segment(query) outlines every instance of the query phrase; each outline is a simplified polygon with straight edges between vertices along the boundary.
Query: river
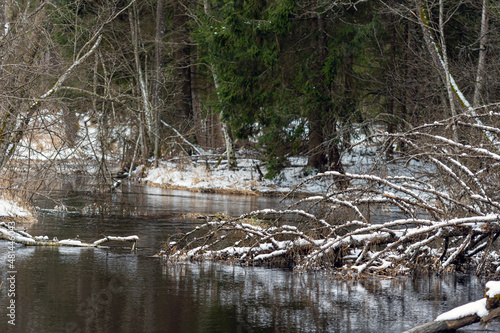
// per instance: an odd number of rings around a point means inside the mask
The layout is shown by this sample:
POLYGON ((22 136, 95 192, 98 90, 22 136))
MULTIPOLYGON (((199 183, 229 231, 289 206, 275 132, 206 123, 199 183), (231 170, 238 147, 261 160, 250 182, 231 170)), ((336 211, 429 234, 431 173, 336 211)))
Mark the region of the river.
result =
MULTIPOLYGON (((138 251, 131 252, 129 247, 118 246, 107 249, 59 247, 55 248, 18 246, 11 252, 6 241, 0 241, 1 292, 0 297, 0 332, 279 332, 400 332, 432 319, 444 311, 482 297, 485 283, 472 276, 461 275, 357 281, 338 281, 326 273, 295 274, 290 271, 255 267, 243 267, 206 263, 188 263, 168 265, 153 257, 168 236, 180 231, 185 231, 203 222, 196 214, 212 214, 225 212, 231 215, 238 215, 252 210, 280 206, 279 198, 198 193, 124 184, 121 193, 97 197, 85 189, 71 184, 35 201, 40 208, 39 222, 26 227, 30 234, 93 241, 105 235, 139 235, 138 251), (15 253, 15 297, 9 297, 7 288, 13 280, 8 280, 7 263, 11 253, 15 253), (9 305, 15 300, 15 325, 9 324, 9 305), (57 213, 50 209, 62 203, 69 208, 69 213, 57 213)), ((475 323, 461 332, 500 331, 500 325, 496 324, 485 329, 475 323)))

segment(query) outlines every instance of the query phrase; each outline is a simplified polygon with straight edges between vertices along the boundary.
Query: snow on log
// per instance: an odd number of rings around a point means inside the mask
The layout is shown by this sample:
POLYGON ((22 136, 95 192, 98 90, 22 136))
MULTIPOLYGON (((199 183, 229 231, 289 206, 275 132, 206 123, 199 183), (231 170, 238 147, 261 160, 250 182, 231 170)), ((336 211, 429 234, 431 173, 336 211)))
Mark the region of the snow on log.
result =
POLYGON ((468 303, 461 306, 455 308, 440 315, 436 319, 436 321, 443 321, 454 320, 458 319, 472 315, 476 315, 482 317, 488 314, 488 310, 486 308, 486 297, 477 301, 468 303))
POLYGON ((500 281, 490 281, 486 283, 485 298, 457 307, 438 316, 435 320, 406 331, 403 333, 430 333, 452 331, 456 330, 460 328, 480 321, 484 324, 497 317, 500 316, 500 281))
POLYGON ((127 242, 131 242, 135 244, 139 239, 139 237, 135 235, 131 236, 125 237, 109 236, 108 236, 96 241, 91 245, 96 246, 98 246, 106 242, 113 241, 127 242))
POLYGON ((139 241, 139 237, 135 235, 126 237, 110 236, 105 237, 92 243, 86 243, 79 240, 71 239, 58 240, 56 236, 51 240, 46 236, 33 236, 21 230, 17 230, 11 225, 4 222, 0 222, 0 238, 1 238, 18 243, 30 246, 61 246, 84 247, 100 247, 103 243, 112 241, 127 242, 132 242, 132 250, 134 250, 137 242, 139 241))

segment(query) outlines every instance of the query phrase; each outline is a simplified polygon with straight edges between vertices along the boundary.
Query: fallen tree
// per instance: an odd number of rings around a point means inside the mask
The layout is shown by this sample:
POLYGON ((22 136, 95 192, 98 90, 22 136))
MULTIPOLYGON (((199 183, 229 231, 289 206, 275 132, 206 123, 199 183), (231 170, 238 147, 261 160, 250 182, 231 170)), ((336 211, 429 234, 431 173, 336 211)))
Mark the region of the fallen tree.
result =
POLYGON ((32 236, 23 230, 17 229, 10 225, 4 222, 0 222, 0 238, 2 238, 13 242, 30 246, 59 246, 82 247, 100 247, 105 243, 114 241, 115 242, 127 242, 132 243, 132 250, 134 250, 139 239, 139 237, 135 235, 126 237, 110 236, 106 236, 91 243, 83 242, 77 239, 69 239, 59 240, 55 237, 51 240, 49 240, 48 236, 32 236))
POLYGON ((330 269, 344 273, 404 274, 418 270, 439 272, 474 269, 478 275, 494 275, 498 266, 497 238, 500 234, 500 204, 498 191, 500 160, 496 142, 484 136, 485 130, 498 138, 500 113, 492 111, 498 106, 480 109, 474 116, 469 113, 417 127, 407 132, 394 134, 380 133, 365 140, 380 142, 378 147, 405 147, 393 160, 387 160, 382 148, 374 159, 370 169, 363 173, 341 173, 333 171, 318 174, 306 179, 296 189, 308 182, 327 181, 332 185, 323 193, 298 200, 285 209, 257 211, 235 218, 207 222, 188 233, 175 236, 164 249, 164 256, 168 261, 210 259, 229 261, 249 265, 289 266, 298 271, 330 269), (347 179, 350 186, 339 188, 334 185, 347 179), (453 139, 452 127, 459 134, 457 140, 453 139), (479 124, 475 118, 481 118, 479 124))

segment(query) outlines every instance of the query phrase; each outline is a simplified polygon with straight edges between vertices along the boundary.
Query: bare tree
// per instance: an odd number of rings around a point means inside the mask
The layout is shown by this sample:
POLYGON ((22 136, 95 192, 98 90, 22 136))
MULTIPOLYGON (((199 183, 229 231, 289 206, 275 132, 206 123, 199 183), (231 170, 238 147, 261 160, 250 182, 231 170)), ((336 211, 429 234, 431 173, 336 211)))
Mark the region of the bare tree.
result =
POLYGON ((5 81, 7 85, 4 90, 5 94, 3 113, 0 167, 4 169, 6 164, 13 155, 18 144, 28 130, 31 122, 43 103, 59 91, 64 82, 72 75, 74 71, 94 53, 102 40, 101 29, 97 29, 91 39, 78 51, 72 64, 59 74, 55 83, 48 87, 38 86, 46 90, 33 97, 33 92, 40 91, 33 86, 40 82, 41 73, 36 61, 43 49, 40 48, 39 40, 42 36, 46 36, 44 24, 45 8, 43 3, 30 14, 27 7, 24 13, 20 13, 15 22, 9 24, 14 26, 2 37, 2 42, 8 42, 9 38, 16 40, 25 37, 24 41, 3 57, 3 60, 9 62, 8 66, 21 71, 17 74, 6 76, 11 71, 6 71, 7 64, 3 65, 5 81), (29 53, 26 59, 25 51, 29 53), (26 89, 32 87, 31 92, 26 89), (17 64, 16 61, 23 62, 17 64))
MULTIPOLYGON (((446 49, 446 44, 444 32, 443 0, 440 0, 439 5, 439 10, 440 14, 439 23, 440 38, 441 42, 439 47, 433 34, 433 31, 429 17, 428 10, 426 9, 427 1, 416 0, 419 14, 419 22, 422 28, 425 43, 437 69, 447 89, 452 115, 456 115, 455 106, 463 108, 472 115, 476 115, 476 111, 469 102, 456 82, 451 73, 448 64, 446 49)), ((494 136, 485 129, 484 133, 492 143, 495 139, 494 136)), ((480 118, 476 117, 475 120, 479 125, 482 125, 480 118)), ((484 62, 483 64, 477 67, 484 66, 484 62)))

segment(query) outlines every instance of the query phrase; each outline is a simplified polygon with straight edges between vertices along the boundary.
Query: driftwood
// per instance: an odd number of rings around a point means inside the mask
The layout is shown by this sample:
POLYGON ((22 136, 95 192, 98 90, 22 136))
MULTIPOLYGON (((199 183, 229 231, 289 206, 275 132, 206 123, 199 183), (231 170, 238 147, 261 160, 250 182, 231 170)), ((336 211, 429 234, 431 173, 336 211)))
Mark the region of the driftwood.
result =
POLYGON ((406 331, 403 333, 433 333, 448 332, 456 330, 460 328, 474 323, 479 321, 480 319, 475 313, 474 315, 470 315, 459 319, 446 321, 434 321, 426 323, 422 325, 406 331))
MULTIPOLYGON (((462 327, 478 322, 480 322, 485 325, 500 316, 500 289, 498 288, 500 282, 496 281, 491 281, 486 284, 486 298, 479 301, 467 304, 462 307, 482 302, 485 304, 476 310, 476 306, 472 306, 472 311, 468 311, 477 313, 470 313, 464 312, 464 317, 459 314, 455 318, 447 320, 439 320, 443 315, 439 316, 436 320, 432 321, 406 331, 402 333, 434 333, 454 331, 462 327)), ((447 312, 445 315, 460 308, 458 307, 447 312)), ((459 313, 464 311, 458 311, 459 313)))
POLYGON ((83 247, 99 247, 103 244, 111 241, 128 242, 132 243, 132 250, 134 250, 139 239, 139 237, 135 235, 126 237, 107 236, 92 243, 88 243, 75 239, 69 239, 59 240, 55 237, 50 241, 47 236, 33 236, 22 230, 16 229, 13 223, 0 222, 0 238, 2 238, 13 242, 30 246, 60 246, 83 247))

